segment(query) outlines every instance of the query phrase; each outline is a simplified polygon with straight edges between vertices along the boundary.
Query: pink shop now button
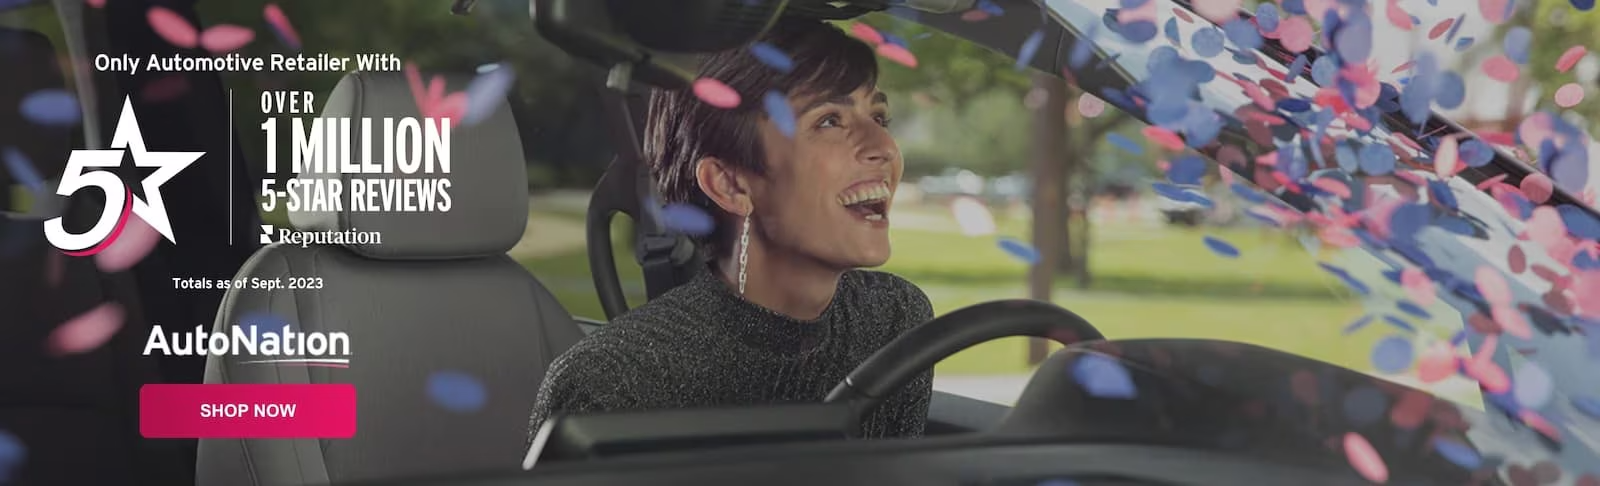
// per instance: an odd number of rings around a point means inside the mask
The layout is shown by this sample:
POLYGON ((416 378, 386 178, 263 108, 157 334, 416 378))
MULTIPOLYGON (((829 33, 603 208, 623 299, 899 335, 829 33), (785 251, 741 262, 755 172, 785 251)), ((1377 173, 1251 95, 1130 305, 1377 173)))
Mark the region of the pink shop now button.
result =
POLYGON ((353 385, 345 384, 149 384, 140 389, 140 424, 142 436, 149 438, 349 438, 356 432, 356 397, 353 385))

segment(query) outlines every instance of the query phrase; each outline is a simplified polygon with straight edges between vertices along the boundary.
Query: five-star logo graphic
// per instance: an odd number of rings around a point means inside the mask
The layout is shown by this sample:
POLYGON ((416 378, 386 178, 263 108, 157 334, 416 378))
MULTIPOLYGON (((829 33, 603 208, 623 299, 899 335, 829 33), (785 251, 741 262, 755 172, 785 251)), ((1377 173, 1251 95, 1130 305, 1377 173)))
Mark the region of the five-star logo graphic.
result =
POLYGON ((151 152, 146 150, 130 97, 126 98, 109 150, 73 150, 57 191, 58 195, 68 197, 86 188, 97 188, 104 192, 106 199, 105 210, 90 230, 76 234, 67 232, 60 216, 45 223, 46 237, 53 246, 72 256, 94 255, 108 248, 121 234, 131 215, 136 215, 170 242, 176 243, 159 190, 161 186, 203 156, 204 152, 151 152), (131 153, 135 166, 157 168, 140 182, 145 197, 141 199, 132 193, 132 189, 111 171, 88 169, 119 167, 125 152, 131 153))

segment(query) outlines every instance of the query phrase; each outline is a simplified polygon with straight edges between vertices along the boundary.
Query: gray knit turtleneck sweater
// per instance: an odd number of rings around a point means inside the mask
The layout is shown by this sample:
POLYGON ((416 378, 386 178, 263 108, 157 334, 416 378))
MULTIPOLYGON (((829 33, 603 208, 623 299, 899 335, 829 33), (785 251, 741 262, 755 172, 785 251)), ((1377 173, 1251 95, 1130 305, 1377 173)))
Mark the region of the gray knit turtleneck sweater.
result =
MULTIPOLYGON (((845 273, 829 306, 816 320, 796 320, 746 301, 709 271, 620 317, 584 339, 554 361, 543 383, 531 413, 529 440, 551 414, 714 406, 818 402, 870 355, 908 329, 933 318, 928 296, 908 281, 888 273, 858 270, 845 273)), ((920 436, 924 430, 931 392, 931 370, 888 398, 863 424, 864 435, 876 438, 920 436)))

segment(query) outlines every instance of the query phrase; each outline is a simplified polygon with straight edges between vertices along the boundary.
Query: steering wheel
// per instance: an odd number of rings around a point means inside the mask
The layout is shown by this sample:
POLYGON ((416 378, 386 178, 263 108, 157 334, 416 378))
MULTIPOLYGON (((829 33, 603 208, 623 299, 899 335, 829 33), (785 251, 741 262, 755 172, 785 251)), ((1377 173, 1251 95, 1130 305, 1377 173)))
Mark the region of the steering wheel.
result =
POLYGON ((861 425, 866 416, 878 407, 889 394, 904 387, 915 377, 949 356, 978 344, 1000 338, 1026 336, 1045 338, 1067 345, 1087 341, 1103 340, 1104 336, 1084 318, 1051 303, 1034 300, 1015 299, 989 302, 960 309, 922 324, 903 334, 870 356, 829 393, 825 401, 829 403, 845 402, 850 404, 851 414, 846 426, 846 434, 853 438, 861 436, 861 425))

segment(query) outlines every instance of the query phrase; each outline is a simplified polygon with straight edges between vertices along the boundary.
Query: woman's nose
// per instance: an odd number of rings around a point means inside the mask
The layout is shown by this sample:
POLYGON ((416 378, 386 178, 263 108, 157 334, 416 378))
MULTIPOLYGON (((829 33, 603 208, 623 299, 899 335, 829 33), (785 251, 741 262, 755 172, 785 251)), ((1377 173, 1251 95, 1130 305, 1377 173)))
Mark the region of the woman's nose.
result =
POLYGON ((866 164, 879 165, 888 164, 898 161, 899 157, 898 147, 888 129, 874 123, 871 129, 863 135, 858 153, 858 159, 866 164))

